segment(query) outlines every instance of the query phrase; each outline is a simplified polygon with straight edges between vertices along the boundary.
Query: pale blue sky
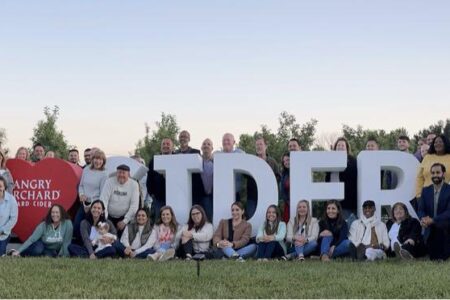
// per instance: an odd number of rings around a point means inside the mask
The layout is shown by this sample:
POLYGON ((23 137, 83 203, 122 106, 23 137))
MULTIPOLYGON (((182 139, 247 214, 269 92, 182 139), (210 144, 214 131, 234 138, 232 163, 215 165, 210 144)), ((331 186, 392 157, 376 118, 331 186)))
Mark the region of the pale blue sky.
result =
POLYGON ((217 149, 223 132, 252 133, 263 123, 276 130, 278 114, 284 110, 294 113, 302 124, 311 118, 319 119, 318 134, 339 131, 343 123, 371 128, 391 129, 404 126, 412 133, 438 120, 450 117, 450 1, 419 1, 415 0, 365 1, 334 0, 324 1, 209 1, 0 1, 0 94, 1 110, 0 127, 7 130, 9 147, 13 152, 21 145, 29 146, 33 126, 43 117, 42 108, 46 105, 59 105, 61 109, 59 125, 70 142, 81 148, 96 145, 106 150, 107 154, 126 154, 144 134, 144 122, 153 124, 163 111, 177 115, 180 126, 191 131, 193 146, 198 146, 205 137, 212 137, 217 149))

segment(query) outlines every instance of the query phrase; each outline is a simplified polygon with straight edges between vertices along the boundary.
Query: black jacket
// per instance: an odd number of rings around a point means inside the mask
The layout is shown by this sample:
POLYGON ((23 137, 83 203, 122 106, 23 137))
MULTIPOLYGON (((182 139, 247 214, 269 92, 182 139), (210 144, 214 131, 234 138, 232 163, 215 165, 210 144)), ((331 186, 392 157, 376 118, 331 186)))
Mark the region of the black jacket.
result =
MULTIPOLYGON (((406 240, 411 239, 416 243, 414 244, 422 244, 423 242, 422 232, 422 228, 418 220, 410 217, 401 222, 401 224, 397 239, 398 239, 399 242, 403 244, 406 240)), ((389 232, 391 228, 394 223, 391 219, 386 224, 388 232, 389 232)))
MULTIPOLYGON (((347 161, 347 168, 343 172, 339 172, 339 177, 341 183, 342 181, 345 185, 344 191, 344 200, 340 202, 343 209, 351 210, 354 214, 357 210, 357 160, 352 156, 348 154, 347 161)), ((326 182, 330 182, 331 173, 326 173, 326 182)))
POLYGON ((146 183, 148 194, 160 201, 164 201, 162 202, 165 203, 166 197, 166 182, 165 177, 161 174, 155 171, 154 170, 154 159, 153 159, 149 162, 148 171, 147 181, 146 183))

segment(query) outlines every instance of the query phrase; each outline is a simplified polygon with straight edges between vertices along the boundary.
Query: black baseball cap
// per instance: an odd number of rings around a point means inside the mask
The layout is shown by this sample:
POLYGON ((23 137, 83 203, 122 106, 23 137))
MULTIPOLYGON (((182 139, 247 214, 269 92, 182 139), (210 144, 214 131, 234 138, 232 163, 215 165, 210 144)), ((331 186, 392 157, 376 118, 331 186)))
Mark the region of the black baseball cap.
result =
POLYGON ((363 207, 375 207, 375 202, 371 200, 367 200, 363 203, 363 207))
POLYGON ((117 169, 117 170, 130 171, 130 169, 128 165, 122 164, 118 166, 117 169))

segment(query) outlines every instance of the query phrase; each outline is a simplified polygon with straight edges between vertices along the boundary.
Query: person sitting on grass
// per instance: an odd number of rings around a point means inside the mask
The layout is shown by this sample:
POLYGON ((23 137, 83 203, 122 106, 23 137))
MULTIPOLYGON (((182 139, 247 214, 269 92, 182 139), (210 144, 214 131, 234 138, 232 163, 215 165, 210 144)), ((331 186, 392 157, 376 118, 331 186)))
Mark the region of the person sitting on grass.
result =
POLYGON ((243 262, 245 258, 252 257, 256 251, 256 244, 249 244, 252 231, 252 225, 245 220, 244 213, 245 213, 243 205, 241 202, 234 202, 231 207, 232 219, 222 219, 213 236, 214 255, 216 258, 220 258, 224 257, 236 259, 243 262))
POLYGON ((14 250, 11 252, 12 256, 43 256, 54 257, 61 256, 65 257, 69 256, 68 247, 72 239, 73 229, 72 224, 67 213, 61 205, 54 204, 49 210, 45 218, 45 220, 38 225, 31 236, 26 240, 18 250, 14 250))
POLYGON ((8 186, 6 178, 0 176, 0 257, 5 255, 6 251, 7 245, 10 239, 11 232, 17 222, 18 216, 18 205, 16 200, 14 196, 6 191, 8 186))
POLYGON ((365 259, 372 261, 386 258, 385 250, 389 248, 390 243, 387 230, 386 225, 375 216, 376 207, 375 206, 375 202, 371 200, 368 200, 363 203, 363 214, 360 219, 353 222, 350 228, 349 234, 350 246, 350 251, 352 258, 360 260, 365 259))
POLYGON ((404 203, 398 202, 392 208, 392 218, 386 223, 390 240, 390 251, 388 251, 388 256, 392 257, 394 255, 403 259, 411 259, 425 256, 426 250, 422 235, 422 229, 420 223, 417 219, 410 217, 407 207, 404 203))
POLYGON ((293 248, 288 255, 282 258, 288 260, 296 258, 300 261, 304 261, 305 257, 311 254, 316 250, 318 245, 317 241, 319 233, 319 224, 317 219, 311 216, 311 213, 309 201, 305 200, 300 200, 297 204, 297 213, 294 219, 290 221, 288 225, 286 241, 292 244, 293 248))
POLYGON ((145 209, 142 208, 137 211, 135 220, 128 224, 125 229, 119 243, 115 244, 117 253, 122 257, 146 259, 151 254, 155 253, 152 247, 153 247, 156 241, 156 233, 153 229, 150 221, 149 212, 145 209))
POLYGON ((330 261, 330 258, 335 258, 345 256, 349 254, 349 246, 350 242, 347 237, 348 233, 348 229, 347 224, 343 217, 341 205, 339 201, 335 200, 331 200, 326 202, 326 209, 323 217, 319 224, 319 232, 320 256, 322 261, 330 261))
POLYGON ((278 207, 275 205, 270 205, 266 212, 266 218, 265 222, 261 225, 259 229, 256 237, 257 247, 257 255, 258 261, 267 261, 273 258, 280 258, 284 256, 286 247, 284 241, 286 234, 286 224, 281 221, 281 216, 278 207))
POLYGON ((109 248, 107 247, 112 247, 112 242, 114 242, 117 240, 117 236, 109 232, 110 227, 108 223, 104 222, 99 222, 97 225, 97 233, 98 233, 94 240, 93 240, 91 245, 96 246, 95 253, 98 253, 104 249, 109 248))
POLYGON ((169 206, 163 206, 160 210, 159 218, 154 228, 156 241, 154 247, 155 253, 148 255, 148 258, 154 261, 165 261, 171 259, 175 256, 175 251, 179 244, 181 236, 181 229, 179 224, 178 224, 172 208, 169 206))
MULTIPOLYGON (((76 257, 83 257, 93 259, 111 257, 115 256, 116 252, 115 247, 109 246, 101 250, 96 252, 92 243, 96 239, 99 234, 97 227, 100 222, 109 224, 109 233, 113 235, 117 235, 116 229, 111 221, 105 219, 104 213, 105 209, 104 203, 100 200, 93 201, 85 219, 81 222, 80 231, 83 243, 83 246, 76 244, 70 244, 68 248, 71 256, 76 257)), ((112 244, 115 242, 113 238, 106 236, 102 238, 102 243, 107 244, 112 244)))
POLYGON ((204 254, 209 256, 210 244, 213 236, 214 230, 212 224, 208 220, 205 210, 199 205, 194 205, 190 210, 188 224, 184 225, 181 230, 182 233, 181 238, 181 245, 178 250, 178 257, 183 258, 190 261, 195 254, 204 254))
POLYGON ((210 246, 214 230, 213 225, 209 222, 204 209, 199 205, 193 205, 189 213, 189 221, 181 229, 181 244, 177 252, 177 256, 190 261, 195 254, 204 254, 209 257, 210 246))

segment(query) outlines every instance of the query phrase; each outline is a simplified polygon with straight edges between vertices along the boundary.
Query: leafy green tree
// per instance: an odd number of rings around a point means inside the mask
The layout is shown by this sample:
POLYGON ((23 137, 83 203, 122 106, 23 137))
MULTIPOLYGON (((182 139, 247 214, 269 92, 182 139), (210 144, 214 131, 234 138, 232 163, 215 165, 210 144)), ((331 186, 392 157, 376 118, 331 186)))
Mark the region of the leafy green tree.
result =
POLYGON ((287 151, 287 143, 292 138, 297 138, 300 142, 302 149, 309 150, 314 142, 314 137, 316 130, 317 120, 313 119, 302 125, 297 122, 295 116, 284 111, 280 114, 279 121, 279 127, 276 133, 272 132, 266 125, 261 125, 260 130, 255 132, 253 135, 249 134, 240 134, 238 146, 247 153, 251 154, 255 154, 255 140, 259 137, 263 137, 268 145, 268 154, 280 163, 282 155, 287 151))
POLYGON ((46 151, 50 150, 55 152, 56 156, 62 158, 66 158, 69 150, 69 146, 62 131, 58 130, 56 125, 59 115, 59 106, 54 106, 52 110, 50 107, 46 106, 44 110, 45 119, 38 121, 37 126, 33 130, 33 136, 31 140, 33 144, 40 143, 45 147, 46 151))
POLYGON ((436 123, 431 125, 427 128, 421 130, 416 134, 414 136, 415 143, 416 145, 414 146, 417 146, 417 142, 422 138, 426 138, 427 134, 434 133, 438 135, 443 134, 448 138, 450 139, 450 119, 446 119, 446 121, 441 120, 436 123))
POLYGON ((387 132, 382 129, 363 129, 363 127, 359 125, 355 128, 353 128, 347 125, 343 125, 342 131, 344 136, 349 142, 353 155, 357 156, 360 151, 365 150, 366 143, 369 138, 375 138, 378 142, 381 150, 391 150, 397 148, 397 140, 400 135, 408 135, 408 131, 404 128, 400 128, 387 132))
POLYGON ((161 121, 155 123, 155 130, 150 132, 150 127, 146 122, 145 127, 146 133, 145 137, 137 142, 136 147, 134 151, 136 155, 140 155, 147 163, 152 159, 154 155, 160 153, 160 149, 161 143, 164 138, 170 138, 174 143, 176 147, 178 144, 178 136, 180 129, 177 123, 176 116, 171 114, 165 114, 164 111, 161 115, 161 121))

